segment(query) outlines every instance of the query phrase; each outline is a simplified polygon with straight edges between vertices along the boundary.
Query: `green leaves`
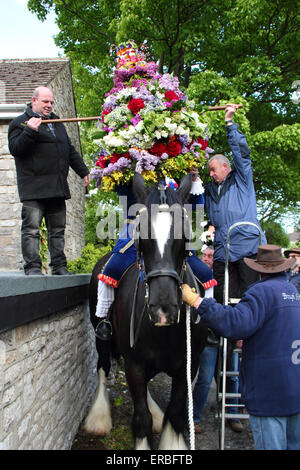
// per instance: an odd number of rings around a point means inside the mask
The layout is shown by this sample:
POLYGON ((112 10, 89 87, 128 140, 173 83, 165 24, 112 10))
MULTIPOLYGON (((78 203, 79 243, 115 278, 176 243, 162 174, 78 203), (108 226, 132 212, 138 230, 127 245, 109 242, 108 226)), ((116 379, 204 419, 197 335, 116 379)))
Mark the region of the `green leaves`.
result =
MULTIPOLYGON (((51 9, 55 11, 60 32, 55 41, 71 59, 77 110, 80 115, 99 115, 105 94, 113 87, 111 72, 116 62, 109 55, 110 46, 123 40, 134 39, 137 44, 147 43, 151 59, 159 62, 161 72, 174 72, 186 88, 190 98, 195 100, 197 112, 205 112, 204 119, 209 121, 213 133, 210 144, 216 152, 229 153, 224 124, 224 112, 206 112, 208 106, 231 101, 243 103, 244 107, 236 113, 235 120, 246 135, 252 152, 253 171, 258 204, 264 214, 277 213, 279 217, 282 211, 296 210, 299 191, 299 107, 291 101, 292 85, 299 77, 299 33, 300 3, 292 0, 182 0, 59 0, 29 0, 28 8, 43 21, 51 9)), ((146 125, 150 133, 156 117, 146 125)), ((83 138, 83 149, 91 147, 83 138)), ((92 127, 90 123, 82 125, 82 129, 92 127)))

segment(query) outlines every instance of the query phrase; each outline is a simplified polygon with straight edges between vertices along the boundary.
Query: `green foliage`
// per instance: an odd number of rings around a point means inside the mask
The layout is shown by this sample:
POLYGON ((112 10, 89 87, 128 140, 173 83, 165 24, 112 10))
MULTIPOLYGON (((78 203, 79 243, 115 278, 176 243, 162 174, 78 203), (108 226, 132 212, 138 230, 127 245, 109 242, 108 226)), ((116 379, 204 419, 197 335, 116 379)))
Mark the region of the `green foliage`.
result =
POLYGON ((279 223, 274 221, 268 221, 266 222, 262 222, 261 225, 266 237, 268 243, 278 245, 285 248, 288 248, 290 244, 290 241, 288 236, 279 223))
POLYGON ((134 445, 132 436, 130 426, 126 425, 121 425, 116 427, 111 431, 109 435, 101 439, 104 445, 105 445, 106 449, 111 450, 124 450, 133 449, 134 445))
MULTIPOLYGON (((132 38, 139 44, 147 44, 151 58, 159 62, 161 72, 172 72, 180 78, 181 88, 186 87, 189 97, 194 98, 199 112, 207 110, 207 106, 231 101, 243 103, 244 108, 236 113, 236 120, 247 137, 252 154, 254 180, 259 210, 263 219, 279 217, 286 213, 299 211, 299 115, 299 107, 291 99, 294 84, 299 78, 299 33, 300 3, 293 0, 209 0, 175 0, 171 2, 166 0, 29 0, 28 6, 42 21, 52 8, 55 12, 60 31, 55 40, 71 60, 73 73, 76 102, 79 115, 99 115, 104 96, 112 87, 112 71, 114 62, 109 55, 110 45, 132 38)), ((210 144, 216 151, 229 154, 223 120, 224 112, 206 113, 214 129, 210 144)), ((94 157, 90 142, 90 134, 84 130, 94 126, 91 122, 81 126, 84 155, 90 165, 94 157)))
POLYGON ((97 247, 90 243, 83 248, 81 257, 78 258, 72 261, 68 260, 67 263, 67 267, 69 271, 73 271, 76 273, 91 273, 94 267, 98 260, 112 250, 113 244, 112 242, 106 246, 97 247))
POLYGON ((94 194, 90 194, 86 199, 85 210, 85 242, 94 244, 95 245, 101 245, 105 246, 110 245, 110 239, 114 237, 115 241, 118 237, 119 217, 119 205, 117 193, 98 191, 94 194), (110 215, 115 217, 112 221, 112 225, 116 227, 114 231, 108 235, 106 226, 106 232, 100 231, 98 230, 99 226, 98 225, 101 220, 108 219, 110 215))
POLYGON ((39 249, 39 255, 41 259, 42 263, 42 269, 47 275, 49 270, 48 265, 48 248, 47 229, 45 220, 43 217, 40 228, 39 249))

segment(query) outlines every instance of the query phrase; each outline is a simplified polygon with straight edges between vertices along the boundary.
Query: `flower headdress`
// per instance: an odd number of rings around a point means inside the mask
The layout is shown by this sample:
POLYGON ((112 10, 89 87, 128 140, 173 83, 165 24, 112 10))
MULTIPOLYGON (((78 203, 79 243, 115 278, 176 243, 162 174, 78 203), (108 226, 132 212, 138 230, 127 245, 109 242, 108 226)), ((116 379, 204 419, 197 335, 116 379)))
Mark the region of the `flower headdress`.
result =
POLYGON ((154 62, 146 62, 144 53, 142 49, 138 49, 135 42, 131 40, 116 47, 117 65, 114 75, 114 86, 107 95, 102 107, 101 120, 101 138, 95 141, 99 146, 99 150, 94 167, 91 172, 93 178, 97 180, 97 185, 106 191, 113 190, 116 184, 120 185, 128 184, 135 171, 141 173, 146 182, 155 182, 164 177, 175 179, 181 178, 187 172, 194 168, 202 168, 211 150, 208 146, 208 127, 203 117, 194 111, 193 104, 180 89, 178 78, 168 73, 162 75, 158 73, 158 65, 154 62))

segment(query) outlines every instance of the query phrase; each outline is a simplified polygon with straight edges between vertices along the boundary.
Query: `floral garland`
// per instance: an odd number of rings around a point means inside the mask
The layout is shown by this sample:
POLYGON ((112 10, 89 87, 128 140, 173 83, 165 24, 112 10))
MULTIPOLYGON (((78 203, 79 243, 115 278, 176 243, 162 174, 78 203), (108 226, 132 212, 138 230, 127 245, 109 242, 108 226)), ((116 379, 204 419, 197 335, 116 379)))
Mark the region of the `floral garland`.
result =
MULTIPOLYGON (((158 65, 153 62, 143 62, 141 52, 137 52, 134 57, 131 48, 130 60, 119 59, 118 66, 114 73, 114 86, 107 95, 102 107, 100 130, 95 141, 99 147, 99 151, 96 156, 95 166, 91 171, 92 176, 96 181, 96 185, 105 191, 112 191, 116 185, 125 185, 129 183, 135 171, 141 173, 146 182, 152 183, 166 177, 174 179, 179 179, 191 169, 203 167, 209 154, 213 150, 208 147, 208 126, 204 118, 194 111, 193 104, 179 88, 179 80, 171 74, 158 74, 158 65)), ((132 40, 126 47, 132 46, 132 40)))

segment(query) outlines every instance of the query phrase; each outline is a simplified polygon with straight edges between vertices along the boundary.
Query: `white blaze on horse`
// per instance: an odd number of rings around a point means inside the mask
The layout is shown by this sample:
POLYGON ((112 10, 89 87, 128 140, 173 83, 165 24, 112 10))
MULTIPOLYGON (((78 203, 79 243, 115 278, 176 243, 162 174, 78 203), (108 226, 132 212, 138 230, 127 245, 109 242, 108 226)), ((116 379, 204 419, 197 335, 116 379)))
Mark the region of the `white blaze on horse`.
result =
MULTIPOLYGON (((187 422, 187 385, 186 366, 187 362, 186 339, 186 308, 182 303, 181 282, 193 283, 191 270, 186 269, 186 260, 187 226, 189 222, 183 206, 189 195, 191 184, 190 174, 184 177, 177 191, 159 188, 147 190, 142 177, 136 173, 133 182, 133 188, 139 203, 143 205, 137 216, 136 243, 139 270, 136 264, 131 266, 120 280, 110 316, 113 326, 112 341, 95 340, 98 354, 99 387, 93 404, 85 422, 85 430, 94 433, 102 435, 107 434, 112 426, 108 396, 105 384, 110 366, 110 354, 119 353, 124 357, 126 377, 134 405, 132 428, 136 449, 153 449, 153 432, 162 432, 159 449, 164 450, 178 450, 187 449, 183 435, 187 422), (147 385, 150 379, 160 372, 168 374, 172 379, 171 397, 164 415, 150 396, 147 385)), ((200 354, 206 343, 207 329, 204 324, 191 321, 191 380, 195 378, 198 368, 200 354)), ((91 320, 94 326, 98 320, 95 316, 97 297, 97 276, 108 257, 107 255, 97 263, 93 271, 90 288, 90 304, 91 320)))

